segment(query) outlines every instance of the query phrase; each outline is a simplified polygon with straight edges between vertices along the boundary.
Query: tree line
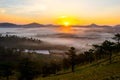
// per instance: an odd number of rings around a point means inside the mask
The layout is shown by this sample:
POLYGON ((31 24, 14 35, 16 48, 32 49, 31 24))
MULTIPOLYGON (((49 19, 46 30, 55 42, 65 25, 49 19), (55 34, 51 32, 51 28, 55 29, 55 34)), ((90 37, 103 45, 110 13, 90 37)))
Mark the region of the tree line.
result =
MULTIPOLYGON (((112 63, 112 55, 117 53, 120 52, 120 34, 114 34, 116 35, 112 38, 116 41, 112 42, 107 40, 102 43, 99 45, 93 45, 93 47, 87 51, 84 52, 79 54, 76 54, 76 51, 74 47, 71 47, 66 54, 69 56, 63 59, 64 60, 57 61, 53 59, 52 59, 49 61, 43 61, 39 59, 40 57, 31 58, 32 54, 22 54, 22 51, 17 51, 19 50, 13 48, 0 47, 0 78, 3 79, 9 80, 13 77, 10 76, 15 76, 15 80, 32 80, 37 77, 40 76, 45 77, 50 75, 51 74, 55 74, 60 71, 64 69, 72 68, 71 69, 73 73, 75 70, 75 66, 78 65, 82 65, 94 62, 100 60, 100 59, 109 58, 109 62, 112 63)), ((34 54, 37 56, 40 54, 34 54)), ((2 38, 3 40, 3 37, 2 38)))
POLYGON ((75 48, 73 47, 72 46, 70 50, 69 51, 69 55, 68 53, 69 58, 64 58, 63 63, 64 61, 64 69, 69 68, 67 67, 71 67, 73 73, 74 71, 75 65, 79 65, 91 63, 95 61, 97 61, 101 59, 107 58, 109 59, 109 63, 112 63, 112 55, 114 54, 118 54, 116 53, 120 52, 120 34, 117 33, 117 35, 116 33, 112 39, 115 41, 113 42, 106 40, 102 43, 98 45, 96 44, 91 46, 93 47, 87 51, 84 52, 77 55, 75 53, 75 48))
MULTIPOLYGON (((21 53, 21 51, 17 51, 16 49, 12 49, 8 48, 0 47, 0 77, 2 80, 6 78, 6 80, 7 80, 11 79, 11 75, 12 76, 17 78, 14 80, 33 80, 35 77, 40 76, 45 77, 51 74, 57 74, 55 73, 61 70, 61 62, 56 61, 53 59, 48 59, 51 61, 46 61, 46 57, 44 61, 43 61, 40 59, 38 59, 42 57, 32 57, 35 56, 41 56, 41 55, 33 53, 34 54, 30 53, 21 53)), ((45 56, 47 56, 46 54, 45 56)))

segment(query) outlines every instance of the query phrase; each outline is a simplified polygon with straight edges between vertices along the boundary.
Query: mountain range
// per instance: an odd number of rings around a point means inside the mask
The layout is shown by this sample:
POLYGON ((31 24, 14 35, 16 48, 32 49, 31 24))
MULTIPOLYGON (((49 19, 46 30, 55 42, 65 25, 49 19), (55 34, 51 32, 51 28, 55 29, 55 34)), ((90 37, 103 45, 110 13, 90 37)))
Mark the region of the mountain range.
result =
POLYGON ((3 28, 16 28, 14 27, 19 28, 30 28, 33 27, 31 28, 38 27, 44 27, 45 25, 37 23, 33 23, 22 25, 15 24, 11 23, 0 23, 0 27, 3 28))
MULTIPOLYGON (((45 27, 52 26, 53 27, 57 27, 61 25, 56 25, 50 24, 46 25, 37 23, 33 23, 21 25, 10 23, 0 23, 0 28, 32 28, 45 27)), ((113 26, 105 25, 101 25, 103 26, 95 24, 91 24, 89 25, 82 26, 80 25, 73 25, 73 27, 77 27, 86 28, 113 28, 120 29, 120 25, 113 26)))

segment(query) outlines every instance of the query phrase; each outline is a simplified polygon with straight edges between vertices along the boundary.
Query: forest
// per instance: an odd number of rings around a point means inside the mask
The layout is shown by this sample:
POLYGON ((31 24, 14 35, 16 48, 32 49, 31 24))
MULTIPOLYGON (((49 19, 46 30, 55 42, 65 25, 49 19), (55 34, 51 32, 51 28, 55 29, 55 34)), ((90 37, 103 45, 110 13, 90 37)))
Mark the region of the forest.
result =
MULTIPOLYGON (((76 71, 76 66, 86 65, 87 64, 91 64, 98 61, 103 59, 108 60, 111 65, 114 59, 113 56, 118 54, 120 51, 120 34, 116 33, 113 38, 112 37, 113 41, 114 42, 106 40, 103 43, 99 44, 94 44, 91 49, 90 49, 87 51, 77 54, 76 55, 76 51, 75 47, 70 47, 67 52, 63 53, 66 55, 64 58, 57 57, 50 54, 49 55, 43 54, 29 53, 25 53, 22 51, 22 47, 21 49, 13 47, 4 46, 4 44, 0 43, 0 80, 33 80, 38 77, 45 77, 49 76, 53 74, 59 75, 59 72, 62 71, 66 70, 71 69, 71 73, 72 72, 76 71)), ((15 36, 7 36, 9 35, 3 36, 1 34, 0 38, 0 42, 4 41, 9 42, 11 39, 13 42, 13 39, 15 43, 12 44, 16 44, 19 42, 17 41, 24 42, 34 42, 38 43, 42 42, 40 40, 28 39, 24 37, 24 38, 19 37, 15 36)))

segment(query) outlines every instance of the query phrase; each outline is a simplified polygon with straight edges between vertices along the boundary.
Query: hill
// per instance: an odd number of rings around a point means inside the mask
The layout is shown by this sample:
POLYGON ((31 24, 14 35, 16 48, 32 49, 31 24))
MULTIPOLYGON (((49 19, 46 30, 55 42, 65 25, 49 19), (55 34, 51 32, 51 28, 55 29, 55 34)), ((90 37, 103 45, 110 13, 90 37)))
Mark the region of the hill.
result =
POLYGON ((76 27, 85 28, 107 28, 108 29, 113 27, 114 26, 104 25, 99 25, 95 24, 91 24, 89 25, 82 25, 84 26, 80 25, 75 25, 72 27, 76 27))
POLYGON ((21 25, 10 23, 0 23, 0 28, 29 28, 40 27, 44 27, 46 25, 36 23, 32 23, 23 25, 21 25))
MULTIPOLYGON (((13 27, 18 28, 32 28, 45 27, 49 27, 47 26, 52 27, 50 26, 55 27, 59 27, 63 25, 58 25, 48 24, 44 25, 46 24, 41 24, 37 23, 33 22, 35 23, 31 23, 22 25, 23 24, 20 25, 12 23, 0 23, 0 28, 7 28, 5 27, 10 28, 15 28, 13 27)), ((82 25, 84 26, 80 25, 70 25, 74 27, 87 28, 109 28, 107 29, 112 28, 114 27, 115 28, 119 28, 119 25, 114 26, 104 25, 91 24, 89 25, 82 25)))
POLYGON ((9 27, 17 27, 18 25, 11 23, 0 23, 0 27, 4 27, 2 28, 9 27))
POLYGON ((31 24, 21 25, 26 28, 30 28, 31 26, 31 28, 38 27, 44 27, 46 25, 35 23, 29 23, 31 24))
POLYGON ((120 25, 113 26, 116 28, 114 29, 120 29, 120 25))
POLYGON ((104 59, 94 63, 83 66, 76 67, 76 71, 73 73, 69 72, 71 71, 66 71, 59 73, 55 75, 52 75, 48 77, 42 78, 41 77, 37 79, 34 80, 120 80, 120 52, 118 55, 113 57, 113 61, 111 65, 108 61, 109 60, 106 60, 104 59))
POLYGON ((68 48, 65 46, 60 45, 50 44, 50 43, 35 39, 31 38, 21 37, 15 36, 11 36, 5 35, 7 36, 0 36, 0 46, 11 48, 24 49, 28 49, 35 50, 33 49, 38 50, 55 50, 53 49, 59 50, 63 50, 68 48), (13 44, 14 43, 16 44, 13 44))

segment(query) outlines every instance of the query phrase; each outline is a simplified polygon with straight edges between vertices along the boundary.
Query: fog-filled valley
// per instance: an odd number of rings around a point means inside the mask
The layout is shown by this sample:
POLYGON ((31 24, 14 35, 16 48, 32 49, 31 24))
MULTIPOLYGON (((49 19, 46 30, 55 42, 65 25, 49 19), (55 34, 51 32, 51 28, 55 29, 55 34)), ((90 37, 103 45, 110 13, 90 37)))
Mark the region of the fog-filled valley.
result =
POLYGON ((49 26, 45 27, 40 27, 30 28, 32 27, 24 28, 0 28, 0 34, 5 35, 14 35, 22 37, 32 38, 34 39, 38 39, 45 42, 56 45, 63 45, 68 47, 72 46, 77 48, 78 49, 83 49, 81 50, 88 49, 94 44, 98 44, 102 42, 107 39, 108 40, 112 40, 111 38, 113 37, 115 33, 119 33, 120 29, 120 28, 117 29, 113 27, 109 28, 110 27, 92 27, 92 25, 89 29, 89 27, 63 27, 65 26, 58 27, 49 26))

